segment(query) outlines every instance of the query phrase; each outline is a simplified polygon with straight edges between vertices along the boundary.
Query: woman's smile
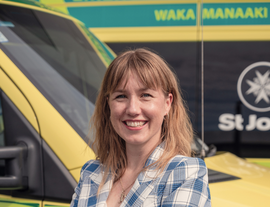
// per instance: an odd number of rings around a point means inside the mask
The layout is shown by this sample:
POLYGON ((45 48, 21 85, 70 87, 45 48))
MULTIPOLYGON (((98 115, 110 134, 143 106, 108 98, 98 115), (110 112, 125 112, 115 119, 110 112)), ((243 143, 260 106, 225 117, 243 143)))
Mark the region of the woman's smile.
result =
POLYGON ((146 121, 124 121, 125 124, 130 127, 140 127, 146 124, 146 121))
POLYGON ((123 123, 125 124, 126 128, 128 128, 130 130, 140 130, 144 128, 146 126, 147 122, 148 121, 124 121, 123 123))

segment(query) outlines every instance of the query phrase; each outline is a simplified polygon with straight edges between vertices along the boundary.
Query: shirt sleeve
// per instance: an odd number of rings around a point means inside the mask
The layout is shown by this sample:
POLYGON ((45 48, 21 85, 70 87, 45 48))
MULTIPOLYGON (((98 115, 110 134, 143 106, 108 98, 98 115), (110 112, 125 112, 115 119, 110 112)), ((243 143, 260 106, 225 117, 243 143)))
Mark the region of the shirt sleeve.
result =
POLYGON ((81 170, 80 177, 80 178, 79 182, 74 191, 74 193, 72 197, 72 200, 70 204, 70 207, 76 207, 78 206, 78 202, 81 190, 81 186, 83 182, 84 178, 84 174, 85 170, 89 165, 91 161, 87 161, 89 162, 85 163, 81 170))
POLYGON ((162 206, 170 206, 181 207, 185 206, 198 207, 211 207, 211 201, 210 192, 208 184, 208 178, 207 169, 205 165, 204 161, 198 158, 187 158, 187 160, 181 162, 171 173, 167 181, 166 188, 170 189, 171 193, 162 200, 162 206))

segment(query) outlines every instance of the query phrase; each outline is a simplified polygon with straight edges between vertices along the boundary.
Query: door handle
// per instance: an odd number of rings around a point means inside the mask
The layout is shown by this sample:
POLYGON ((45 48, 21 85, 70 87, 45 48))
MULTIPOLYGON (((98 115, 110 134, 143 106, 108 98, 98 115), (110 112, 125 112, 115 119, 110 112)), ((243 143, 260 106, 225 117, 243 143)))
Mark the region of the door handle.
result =
POLYGON ((27 188, 27 178, 24 174, 24 165, 27 154, 27 146, 25 143, 21 142, 16 146, 12 146, 0 147, 0 159, 5 160, 5 172, 6 172, 5 176, 0 176, 0 190, 14 190, 23 189, 27 188))

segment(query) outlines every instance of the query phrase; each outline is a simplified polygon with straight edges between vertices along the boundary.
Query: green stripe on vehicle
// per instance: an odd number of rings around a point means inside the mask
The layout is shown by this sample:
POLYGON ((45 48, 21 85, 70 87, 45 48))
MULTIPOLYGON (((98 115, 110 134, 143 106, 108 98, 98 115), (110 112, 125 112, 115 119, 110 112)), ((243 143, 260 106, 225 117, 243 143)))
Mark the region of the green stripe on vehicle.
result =
POLYGON ((98 51, 101 55, 105 61, 108 67, 109 65, 113 60, 115 58, 108 50, 103 44, 103 43, 99 41, 99 39, 95 37, 95 35, 90 32, 84 25, 79 24, 84 31, 87 35, 91 41, 95 46, 98 51))
POLYGON ((69 14, 79 19, 84 22, 87 27, 95 28, 102 27, 138 27, 161 26, 195 26, 196 22, 197 4, 152 4, 150 5, 128 5, 106 6, 95 6, 73 7, 68 7, 69 14))
POLYGON ((214 3, 210 4, 204 4, 202 10, 203 24, 206 25, 269 25, 270 23, 269 10, 270 12, 270 3, 214 3))
POLYGON ((0 206, 3 207, 37 207, 41 206, 39 204, 31 203, 18 202, 3 200, 0 199, 0 206))

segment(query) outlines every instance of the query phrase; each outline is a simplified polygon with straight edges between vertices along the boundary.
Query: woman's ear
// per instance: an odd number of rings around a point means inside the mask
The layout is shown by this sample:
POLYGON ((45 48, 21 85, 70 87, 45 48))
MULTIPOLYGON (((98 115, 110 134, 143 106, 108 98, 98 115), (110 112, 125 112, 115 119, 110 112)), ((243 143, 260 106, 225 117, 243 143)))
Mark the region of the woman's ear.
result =
POLYGON ((169 93, 167 97, 166 98, 166 102, 165 100, 166 107, 165 105, 166 109, 165 107, 166 111, 166 114, 164 115, 167 115, 169 113, 173 99, 173 97, 172 93, 169 93))

